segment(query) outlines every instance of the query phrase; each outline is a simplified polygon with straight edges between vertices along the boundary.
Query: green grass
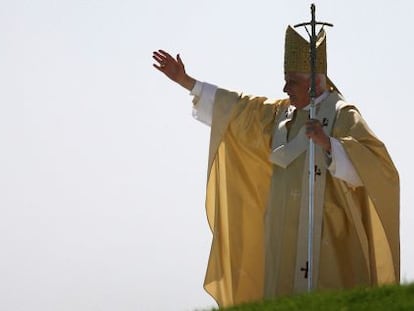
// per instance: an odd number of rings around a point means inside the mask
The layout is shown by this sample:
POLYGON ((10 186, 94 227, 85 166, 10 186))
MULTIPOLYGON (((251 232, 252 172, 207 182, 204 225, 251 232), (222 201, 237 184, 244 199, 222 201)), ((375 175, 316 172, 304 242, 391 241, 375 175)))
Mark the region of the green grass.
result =
POLYGON ((269 301, 245 304, 223 309, 220 310, 231 311, 302 311, 304 310, 317 311, 331 310, 340 311, 375 311, 406 310, 414 311, 414 282, 413 284, 394 286, 387 286, 375 288, 368 288, 337 292, 321 292, 285 297, 269 301))

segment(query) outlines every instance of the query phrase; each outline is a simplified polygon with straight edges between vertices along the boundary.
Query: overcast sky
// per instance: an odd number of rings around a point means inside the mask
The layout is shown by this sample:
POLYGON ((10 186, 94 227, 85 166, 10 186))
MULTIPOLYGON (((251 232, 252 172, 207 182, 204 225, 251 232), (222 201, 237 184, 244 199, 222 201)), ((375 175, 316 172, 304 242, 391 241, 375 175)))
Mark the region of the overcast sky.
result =
MULTIPOLYGON (((182 56, 188 72, 196 78, 230 89, 276 98, 283 97, 283 45, 286 25, 310 20, 310 1, 168 0, 30 0, 0 0, 0 309, 9 311, 194 310, 216 306, 202 287, 210 246, 211 236, 205 216, 204 204, 209 128, 191 118, 191 99, 187 91, 175 85, 152 67, 152 51, 161 48, 182 56)), ((314 1, 318 20, 332 22, 335 26, 328 30, 328 73, 348 100, 356 104, 372 129, 385 143, 400 173, 401 185, 401 277, 404 282, 414 282, 414 254, 412 239, 414 235, 414 170, 411 159, 413 112, 412 87, 414 40, 411 32, 414 1, 314 1)))

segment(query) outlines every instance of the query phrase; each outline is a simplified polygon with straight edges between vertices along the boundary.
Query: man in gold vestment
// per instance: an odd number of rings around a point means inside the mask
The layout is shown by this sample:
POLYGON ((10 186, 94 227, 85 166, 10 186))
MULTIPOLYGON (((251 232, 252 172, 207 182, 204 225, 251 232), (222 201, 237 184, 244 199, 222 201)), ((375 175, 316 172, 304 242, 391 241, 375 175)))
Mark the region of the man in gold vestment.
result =
POLYGON ((285 85, 283 89, 289 98, 274 100, 225 90, 210 84, 198 81, 189 76, 179 55, 175 58, 163 50, 154 52, 155 67, 171 79, 190 91, 194 98, 194 117, 211 126, 206 202, 207 215, 213 238, 204 287, 222 307, 249 301, 307 291, 308 198, 308 143, 311 138, 315 143, 315 185, 313 259, 313 288, 318 290, 351 288, 357 286, 371 286, 399 282, 399 180, 398 173, 384 145, 369 128, 356 107, 346 102, 327 76, 326 36, 323 30, 318 34, 317 49, 317 67, 316 118, 310 121, 308 112, 310 79, 310 67, 308 59, 309 43, 292 28, 287 27, 285 41, 285 85))

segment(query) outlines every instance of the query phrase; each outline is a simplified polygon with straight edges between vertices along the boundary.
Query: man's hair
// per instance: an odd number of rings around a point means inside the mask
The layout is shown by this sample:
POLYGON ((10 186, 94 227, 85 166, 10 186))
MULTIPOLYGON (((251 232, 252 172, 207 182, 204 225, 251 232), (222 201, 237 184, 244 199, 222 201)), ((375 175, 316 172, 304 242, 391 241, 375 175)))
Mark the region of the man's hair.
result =
MULTIPOLYGON (((319 84, 316 85, 316 87, 322 89, 322 90, 326 90, 327 88, 327 78, 325 74, 323 73, 316 73, 316 77, 319 81, 319 84)), ((311 75, 310 73, 298 73, 299 75, 305 79, 309 79, 310 81, 311 75)))

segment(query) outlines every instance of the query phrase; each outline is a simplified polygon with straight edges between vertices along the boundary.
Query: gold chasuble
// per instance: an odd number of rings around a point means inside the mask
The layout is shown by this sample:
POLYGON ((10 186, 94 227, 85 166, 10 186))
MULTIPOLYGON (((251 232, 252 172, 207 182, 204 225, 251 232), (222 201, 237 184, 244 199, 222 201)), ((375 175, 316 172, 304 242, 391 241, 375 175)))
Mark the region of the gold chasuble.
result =
MULTIPOLYGON (((293 113, 288 99, 271 102, 263 97, 252 97, 218 88, 214 105, 209 155, 206 207, 209 224, 213 234, 212 246, 204 286, 221 307, 304 291, 307 241, 307 223, 303 223, 307 206, 307 147, 303 147, 304 124, 308 114, 304 109, 293 113), (276 163, 270 158, 278 135, 284 139, 288 156, 282 155, 276 163), (290 143, 298 145, 289 152, 290 143)), ((326 100, 319 104, 321 122, 327 125, 325 131, 340 142, 363 183, 361 187, 352 187, 344 181, 332 176, 327 167, 328 160, 317 145, 316 152, 317 171, 315 196, 316 208, 314 271, 314 290, 341 289, 357 286, 370 286, 399 282, 399 177, 383 143, 376 138, 355 107, 345 103, 336 91, 332 91, 326 100)))

